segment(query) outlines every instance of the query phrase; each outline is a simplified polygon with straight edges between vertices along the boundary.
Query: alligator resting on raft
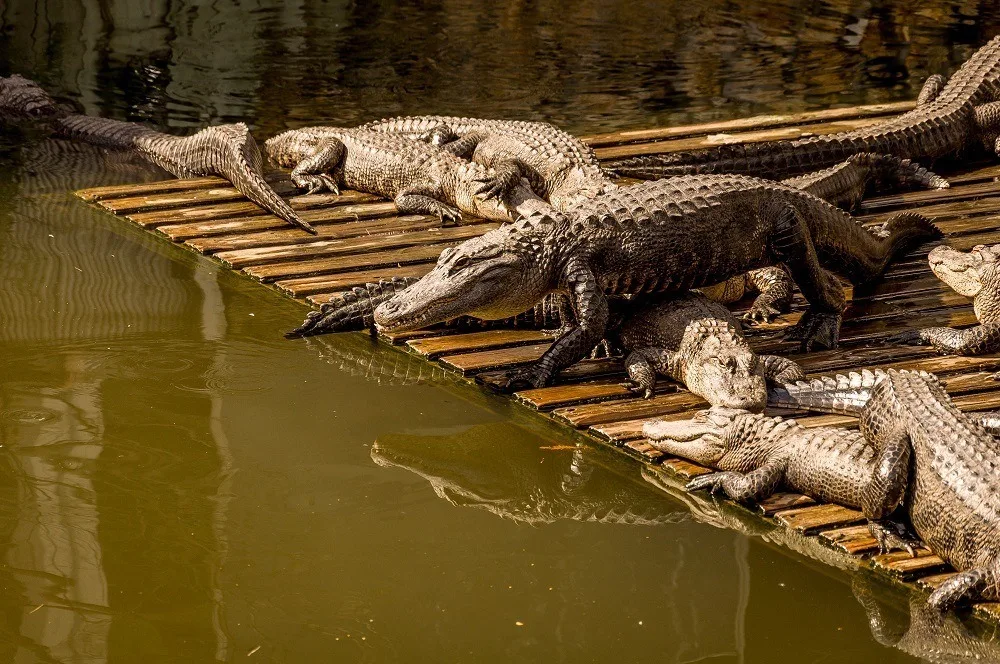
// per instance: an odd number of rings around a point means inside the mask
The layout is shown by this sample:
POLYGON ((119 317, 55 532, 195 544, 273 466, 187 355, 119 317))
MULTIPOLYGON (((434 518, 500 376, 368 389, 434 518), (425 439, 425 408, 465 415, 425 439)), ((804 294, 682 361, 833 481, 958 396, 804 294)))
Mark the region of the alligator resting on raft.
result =
POLYGON ((890 337, 887 342, 917 345, 931 345, 940 352, 962 355, 978 355, 996 352, 1000 347, 1000 244, 989 246, 978 245, 968 252, 959 251, 942 245, 935 248, 928 254, 928 261, 931 269, 936 276, 959 294, 973 299, 974 311, 979 324, 966 329, 935 327, 912 330, 890 337))
POLYGON ((578 320, 573 328, 560 336, 536 364, 511 376, 510 385, 546 386, 556 372, 586 356, 605 334, 608 320, 608 294, 684 293, 696 287, 718 284, 753 269, 783 263, 811 306, 791 333, 806 351, 814 346, 836 347, 844 296, 841 284, 825 267, 860 285, 879 276, 895 253, 940 233, 922 216, 904 212, 888 221, 884 237, 876 237, 862 228, 850 215, 803 191, 771 181, 741 176, 690 176, 636 184, 605 193, 563 215, 535 214, 444 251, 433 270, 399 296, 386 301, 375 312, 375 323, 387 332, 417 329, 466 314, 487 319, 507 318, 529 309, 550 292, 566 293, 578 320))
POLYGON ((228 180, 244 196, 293 225, 315 235, 316 230, 296 213, 271 187, 263 177, 263 160, 259 149, 246 124, 238 123, 209 127, 187 137, 175 136, 159 132, 139 124, 77 114, 57 103, 37 84, 18 75, 0 78, 0 120, 18 121, 27 120, 43 124, 60 136, 85 141, 99 146, 127 151, 142 157, 178 177, 218 175, 228 180))
POLYGON ((862 499, 865 514, 886 515, 899 505, 904 507, 915 530, 929 548, 960 572, 940 585, 929 598, 930 605, 943 609, 965 601, 997 601, 1000 597, 1000 487, 996 470, 1000 465, 1000 449, 985 422, 996 422, 995 413, 965 414, 955 406, 937 378, 927 373, 891 369, 786 386, 773 391, 771 401, 779 406, 859 416, 860 432, 877 452, 871 467, 877 480, 868 484, 862 499))
POLYGON ((692 173, 743 173, 762 177, 781 178, 830 166, 858 152, 876 152, 927 162, 982 148, 991 153, 1000 153, 1000 38, 995 37, 975 53, 946 83, 943 77, 936 75, 926 80, 914 109, 896 118, 857 130, 783 141, 725 145, 684 152, 623 158, 610 164, 607 169, 621 176, 649 179, 692 173))

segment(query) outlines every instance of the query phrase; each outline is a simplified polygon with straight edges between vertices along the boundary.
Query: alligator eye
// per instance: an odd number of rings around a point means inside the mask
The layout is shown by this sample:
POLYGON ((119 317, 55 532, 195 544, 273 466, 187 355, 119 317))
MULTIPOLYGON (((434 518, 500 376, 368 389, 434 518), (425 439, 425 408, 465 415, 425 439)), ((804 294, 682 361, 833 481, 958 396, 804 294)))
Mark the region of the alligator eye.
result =
POLYGON ((468 256, 462 256, 456 260, 453 264, 453 268, 460 269, 468 266, 472 262, 468 256))

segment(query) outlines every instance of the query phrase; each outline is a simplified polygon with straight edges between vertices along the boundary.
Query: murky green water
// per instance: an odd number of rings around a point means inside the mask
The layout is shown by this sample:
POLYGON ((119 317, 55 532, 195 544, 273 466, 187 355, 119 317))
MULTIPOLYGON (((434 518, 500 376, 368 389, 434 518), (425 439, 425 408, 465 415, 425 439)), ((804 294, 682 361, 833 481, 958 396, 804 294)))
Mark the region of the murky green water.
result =
MULTIPOLYGON (((644 483, 637 466, 554 427, 359 335, 289 343, 279 334, 301 320, 303 307, 71 199, 72 188, 155 177, 147 169, 88 148, 22 132, 0 135, 0 650, 9 662, 251 662, 912 661, 873 637, 848 575, 717 525, 730 522, 709 503, 672 498, 644 483)), ((390 114, 427 112, 549 119, 579 133, 692 122, 764 112, 913 98, 926 73, 949 70, 1000 29, 1000 10, 976 2, 519 2, 329 3, 317 2, 125 2, 8 0, 0 5, 0 72, 27 74, 94 113, 179 128, 246 119, 261 136, 310 121, 349 124, 390 114)), ((902 621, 907 598, 891 597, 902 621)), ((930 656, 931 646, 900 646, 930 656)))

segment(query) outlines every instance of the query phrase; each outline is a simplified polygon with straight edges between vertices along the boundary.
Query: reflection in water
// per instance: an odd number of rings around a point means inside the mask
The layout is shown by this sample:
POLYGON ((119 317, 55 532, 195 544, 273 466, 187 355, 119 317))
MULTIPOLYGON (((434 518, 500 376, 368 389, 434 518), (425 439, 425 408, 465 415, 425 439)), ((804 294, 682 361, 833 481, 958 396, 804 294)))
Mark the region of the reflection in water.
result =
POLYGON ((303 343, 315 351, 320 358, 340 371, 378 384, 406 386, 428 382, 453 381, 459 379, 458 375, 429 362, 421 356, 392 347, 364 333, 308 337, 293 343, 303 343))

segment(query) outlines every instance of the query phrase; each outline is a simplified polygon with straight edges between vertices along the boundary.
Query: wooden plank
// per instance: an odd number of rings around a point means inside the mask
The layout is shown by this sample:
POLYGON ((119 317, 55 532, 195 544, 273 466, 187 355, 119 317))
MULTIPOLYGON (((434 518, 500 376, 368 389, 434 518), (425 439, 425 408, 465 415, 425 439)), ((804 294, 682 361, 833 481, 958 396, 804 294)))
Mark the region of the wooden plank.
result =
POLYGON ((313 242, 318 238, 345 238, 403 233, 429 230, 440 227, 440 221, 436 216, 420 215, 408 215, 316 226, 317 234, 313 235, 296 228, 284 227, 280 229, 221 236, 197 237, 187 240, 186 244, 203 253, 210 254, 221 251, 232 251, 313 242))
POLYGON ((434 263, 429 260, 422 263, 403 266, 392 266, 371 270, 364 270, 346 273, 299 278, 276 281, 274 285, 294 297, 307 297, 308 301, 318 306, 328 301, 334 294, 356 286, 361 286, 367 283, 377 283, 381 280, 393 277, 421 277, 432 269, 434 263))
POLYGON ((827 122, 797 125, 777 128, 714 134, 699 137, 683 138, 673 140, 623 144, 596 148, 595 153, 599 159, 604 160, 643 155, 685 151, 736 143, 750 143, 781 140, 788 140, 855 130, 875 125, 884 121, 884 117, 870 117, 827 122))
POLYGON ((677 476, 688 481, 696 477, 714 472, 713 470, 680 458, 666 458, 661 462, 660 466, 670 471, 677 476))
MULTIPOLYGON (((684 389, 675 393, 657 395, 649 399, 639 399, 633 398, 596 404, 577 404, 561 407, 553 411, 553 416, 577 428, 582 428, 622 421, 653 418, 680 412, 689 412, 708 407, 707 403, 701 398, 684 389)), ((541 409, 554 402, 549 396, 544 402, 540 398, 533 405, 541 409), (545 405, 537 406, 538 401, 545 405)), ((615 395, 621 397, 626 388, 621 388, 615 395)), ((563 399, 562 404, 569 403, 563 399)))
POLYGON ((803 534, 813 534, 824 530, 842 527, 859 523, 865 521, 864 516, 860 511, 851 509, 835 504, 819 504, 817 505, 794 508, 775 513, 774 517, 781 524, 803 534))
POLYGON ((928 549, 924 547, 917 549, 916 557, 911 557, 907 552, 893 552, 874 556, 871 561, 874 568, 895 578, 906 579, 933 574, 937 574, 949 569, 949 565, 938 556, 928 549))
POLYGON ((691 137, 713 133, 742 131, 811 123, 829 122, 867 117, 894 116, 913 109, 914 101, 898 102, 783 114, 773 114, 693 125, 622 131, 586 136, 582 139, 593 148, 632 143, 691 137))
MULTIPOLYGON (((218 187, 200 188, 124 197, 101 199, 98 204, 116 215, 122 215, 134 212, 158 210, 224 203, 247 200, 244 196, 229 184, 218 187)), ((290 181, 273 181, 271 185, 275 192, 284 197, 294 195, 298 191, 290 181)))
MULTIPOLYGON (((189 235, 185 237, 199 237, 204 235, 243 232, 285 227, 289 224, 252 203, 246 202, 219 204, 164 211, 129 214, 127 218, 145 228, 223 221, 218 225, 205 225, 198 235, 189 235)), ((316 195, 292 199, 288 201, 304 220, 315 222, 330 222, 347 221, 399 215, 395 203, 375 200, 370 202, 361 201, 357 203, 341 202, 335 205, 322 203, 316 195)))
POLYGON ((224 187, 231 185, 228 181, 220 177, 200 177, 197 178, 169 179, 146 183, 103 186, 89 188, 76 191, 75 195, 88 202, 94 202, 105 199, 111 198, 169 193, 171 192, 224 187))
POLYGON ((479 236, 488 230, 498 228, 500 223, 466 226, 459 226, 406 233, 330 239, 317 239, 312 242, 219 252, 213 255, 227 266, 237 269, 261 265, 270 265, 349 254, 372 253, 423 245, 437 245, 443 242, 455 243, 479 236))
POLYGON ((538 360, 552 343, 548 342, 540 344, 521 346, 513 348, 482 351, 440 357, 440 361, 444 364, 465 374, 504 367, 513 367, 528 364, 538 360))
POLYGON ((814 505, 817 503, 812 497, 801 494, 788 492, 777 492, 756 504, 756 510, 766 516, 772 516, 778 512, 790 509, 814 505))
POLYGON ((300 261, 292 263, 280 263, 256 266, 245 268, 243 272, 263 282, 269 282, 296 277, 338 273, 356 270, 368 270, 419 263, 435 260, 445 248, 455 246, 456 242, 409 247, 375 253, 357 254, 300 261))
POLYGON ((851 555, 858 555, 871 553, 879 551, 879 544, 871 534, 867 525, 856 525, 829 530, 819 533, 819 538, 828 545, 851 555))
POLYGON ((541 342, 551 342, 552 338, 544 332, 533 330, 497 329, 484 331, 416 339, 406 342, 408 346, 417 352, 429 358, 435 358, 443 354, 454 354, 471 351, 491 349, 496 349, 541 342))

